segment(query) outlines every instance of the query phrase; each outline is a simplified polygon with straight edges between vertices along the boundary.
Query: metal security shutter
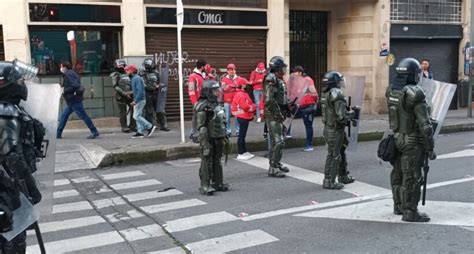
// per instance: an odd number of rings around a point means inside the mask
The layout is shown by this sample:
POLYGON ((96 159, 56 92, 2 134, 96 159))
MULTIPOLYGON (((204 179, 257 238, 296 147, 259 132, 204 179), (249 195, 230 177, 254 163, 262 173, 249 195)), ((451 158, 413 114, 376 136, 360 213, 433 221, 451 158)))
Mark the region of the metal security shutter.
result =
MULTIPOLYGON (((187 76, 191 73, 195 67, 195 62, 199 59, 204 59, 216 69, 219 76, 225 74, 225 69, 228 63, 232 63, 236 64, 237 70, 237 74, 248 79, 251 71, 254 70, 258 62, 265 62, 266 56, 266 30, 230 30, 216 29, 212 30, 208 29, 184 29, 182 33, 182 41, 183 57, 184 61, 183 70, 187 81, 187 76)), ((177 46, 176 29, 156 28, 146 28, 146 53, 150 55, 157 55, 158 64, 162 64, 167 63, 170 67, 170 80, 167 101, 166 110, 170 120, 175 121, 179 119, 179 98, 177 52, 177 46)), ((190 118, 192 109, 187 93, 187 86, 185 81, 185 100, 184 102, 186 118, 190 118)))
MULTIPOLYGON (((425 58, 430 61, 430 68, 434 75, 434 79, 448 83, 457 84, 458 60, 458 54, 459 42, 458 40, 438 39, 431 40, 417 39, 391 39, 390 46, 390 52, 394 54, 396 58, 395 64, 390 67, 390 82, 392 81, 395 75, 395 68, 399 61, 404 58, 411 57, 420 61, 425 58)), ((457 96, 454 96, 450 109, 455 109, 457 106, 457 96)))
POLYGON ((5 59, 4 48, 3 33, 3 29, 1 25, 0 27, 0 61, 4 61, 5 59))

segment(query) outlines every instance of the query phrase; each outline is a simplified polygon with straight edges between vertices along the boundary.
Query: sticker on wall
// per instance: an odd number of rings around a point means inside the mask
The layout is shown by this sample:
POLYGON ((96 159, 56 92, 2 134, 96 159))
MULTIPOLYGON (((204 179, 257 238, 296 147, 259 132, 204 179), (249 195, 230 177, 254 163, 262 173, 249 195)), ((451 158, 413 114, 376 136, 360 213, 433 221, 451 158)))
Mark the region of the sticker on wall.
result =
POLYGON ((386 58, 386 61, 387 65, 392 66, 395 62, 396 59, 394 54, 388 54, 386 58))
POLYGON ((383 57, 388 56, 389 54, 389 48, 387 43, 385 42, 384 41, 381 45, 380 50, 380 56, 383 57))

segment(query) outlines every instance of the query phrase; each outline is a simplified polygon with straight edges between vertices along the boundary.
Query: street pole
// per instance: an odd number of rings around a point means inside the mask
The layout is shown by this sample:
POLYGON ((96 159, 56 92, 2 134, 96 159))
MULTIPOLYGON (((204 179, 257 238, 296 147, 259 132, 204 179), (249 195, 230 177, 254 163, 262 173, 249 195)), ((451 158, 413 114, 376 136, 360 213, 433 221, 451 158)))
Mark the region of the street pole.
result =
POLYGON ((471 45, 470 52, 470 61, 469 59, 470 64, 469 79, 468 98, 468 102, 467 107, 468 105, 467 117, 472 118, 472 91, 474 84, 474 67, 473 69, 474 61, 474 11, 474 7, 472 2, 471 0, 470 9, 471 7, 470 24, 470 41, 471 45))
POLYGON ((177 21, 177 30, 178 52, 178 67, 179 89, 179 94, 180 112, 180 116, 181 138, 181 142, 185 144, 185 136, 184 115, 184 94, 183 96, 184 90, 183 83, 182 60, 182 50, 181 35, 181 31, 183 26, 184 18, 184 12, 183 5, 181 0, 177 0, 177 7, 176 11, 177 21))

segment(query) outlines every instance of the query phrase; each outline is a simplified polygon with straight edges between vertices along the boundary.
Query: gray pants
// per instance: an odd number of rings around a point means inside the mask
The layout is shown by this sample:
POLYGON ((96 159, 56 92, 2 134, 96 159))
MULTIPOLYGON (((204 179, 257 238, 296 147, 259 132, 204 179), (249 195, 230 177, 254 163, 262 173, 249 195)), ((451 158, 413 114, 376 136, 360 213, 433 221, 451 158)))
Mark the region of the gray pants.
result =
POLYGON ((193 137, 196 135, 197 129, 197 119, 196 112, 193 108, 192 123, 191 132, 190 136, 193 137))

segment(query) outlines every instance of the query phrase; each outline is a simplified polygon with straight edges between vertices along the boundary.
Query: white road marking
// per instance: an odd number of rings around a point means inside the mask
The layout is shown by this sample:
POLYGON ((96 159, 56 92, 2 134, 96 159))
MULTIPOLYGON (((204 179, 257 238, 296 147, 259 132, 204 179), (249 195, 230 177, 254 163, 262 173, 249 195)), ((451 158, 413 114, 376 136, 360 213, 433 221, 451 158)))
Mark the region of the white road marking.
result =
POLYGON ((58 180, 54 180, 54 187, 58 186, 62 186, 70 184, 70 181, 67 179, 56 179, 58 180))
POLYGON ((154 191, 140 193, 134 194, 124 195, 124 196, 127 200, 131 202, 145 200, 151 199, 164 197, 177 195, 184 194, 180 191, 175 189, 173 189, 166 191, 162 192, 154 191))
POLYGON ((196 199, 192 199, 188 200, 185 200, 167 203, 153 205, 141 207, 141 209, 147 213, 156 213, 173 210, 184 208, 192 207, 201 205, 205 205, 206 203, 200 200, 196 199))
POLYGON ((173 248, 165 250, 157 251, 153 252, 149 252, 146 254, 186 254, 186 251, 183 251, 185 250, 179 247, 174 247, 176 248, 173 248))
MULTIPOLYGON (((334 208, 309 212, 295 215, 300 217, 321 218, 327 218, 353 220, 370 221, 397 223, 406 223, 401 220, 401 216, 393 215, 393 201, 390 197, 385 199, 350 205, 343 208, 334 208)), ((465 219, 471 217, 474 212, 474 204, 472 203, 453 202, 441 201, 427 201, 427 206, 425 207, 419 206, 420 211, 425 212, 431 217, 431 221, 425 224, 447 225, 458 226, 465 226, 470 227, 474 226, 474 220, 465 219)))
POLYGON ((127 171, 129 172, 116 173, 110 174, 106 174, 100 176, 105 180, 110 180, 126 178, 145 175, 143 172, 139 171, 127 171))
MULTIPOLYGON (((48 222, 44 223, 40 223, 40 228, 42 233, 45 233, 58 231, 79 228, 97 224, 104 223, 106 222, 102 217, 98 216, 90 216, 88 217, 84 217, 67 220, 48 222)), ((35 233, 32 231, 27 231, 33 234, 35 233)))
MULTIPOLYGON (((118 232, 114 231, 113 232, 109 232, 68 239, 45 243, 45 246, 47 253, 62 253, 76 251, 109 245, 119 243, 125 241, 118 232)), ((27 253, 32 254, 41 253, 38 245, 32 246, 27 246, 27 253)))
POLYGON ((93 201, 95 207, 96 205, 97 209, 102 209, 107 207, 111 207, 115 206, 122 205, 126 204, 126 202, 123 198, 119 197, 115 197, 111 198, 98 200, 93 201))
POLYGON ((278 241, 279 239, 261 230, 253 230, 220 237, 205 240, 188 244, 185 246, 193 252, 197 254, 202 253, 209 254, 230 252, 273 242, 278 241))
POLYGON ((427 189, 435 188, 440 187, 451 185, 455 184, 468 182, 473 181, 474 181, 474 177, 467 177, 465 178, 459 179, 442 182, 429 184, 427 185, 427 189))
POLYGON ((130 229, 122 230, 120 232, 125 238, 128 241, 134 241, 151 238, 154 237, 158 237, 165 234, 164 233, 164 232, 160 226, 156 224, 153 224, 145 226, 130 229))
POLYGON ((120 213, 116 213, 110 214, 105 216, 109 222, 114 223, 118 222, 119 221, 123 221, 130 220, 136 218, 144 217, 145 215, 136 210, 131 210, 124 214, 120 213))
POLYGON ((239 218, 229 213, 225 212, 218 212, 214 213, 210 213, 189 217, 175 220, 167 222, 165 228, 170 232, 176 232, 188 230, 196 228, 201 227, 227 222, 239 220, 239 218))
POLYGON ((466 145, 466 147, 474 147, 474 144, 468 144, 470 145, 466 145))
MULTIPOLYGON (((290 169, 290 172, 286 174, 286 175, 297 179, 316 184, 321 185, 323 184, 324 174, 310 170, 294 166, 287 164, 283 164, 290 169)), ((347 192, 357 196, 372 195, 386 192, 390 192, 390 190, 358 181, 354 182, 354 183, 346 185, 341 191, 347 192)), ((253 166, 268 170, 269 164, 268 159, 266 158, 256 156, 253 159, 240 162, 246 163, 253 166)))
POLYGON ((76 190, 67 190, 65 191, 57 191, 53 193, 53 198, 55 199, 68 197, 79 196, 79 192, 76 190))
POLYGON ((115 190, 121 190, 137 188, 149 186, 158 185, 162 183, 154 179, 150 179, 150 180, 137 181, 131 182, 122 183, 114 184, 110 185, 111 188, 115 190))
POLYGON ((87 176, 83 177, 82 177, 71 179, 72 182, 77 184, 78 183, 94 182, 98 181, 98 179, 87 176))
POLYGON ((437 159, 444 159, 457 158, 466 157, 470 157, 474 156, 474 149, 468 149, 460 151, 451 153, 450 153, 437 156, 437 159))
POLYGON ((55 214, 59 213, 72 212, 78 211, 89 210, 93 209, 89 202, 85 201, 79 201, 81 202, 65 203, 66 204, 53 205, 52 213, 55 214))

